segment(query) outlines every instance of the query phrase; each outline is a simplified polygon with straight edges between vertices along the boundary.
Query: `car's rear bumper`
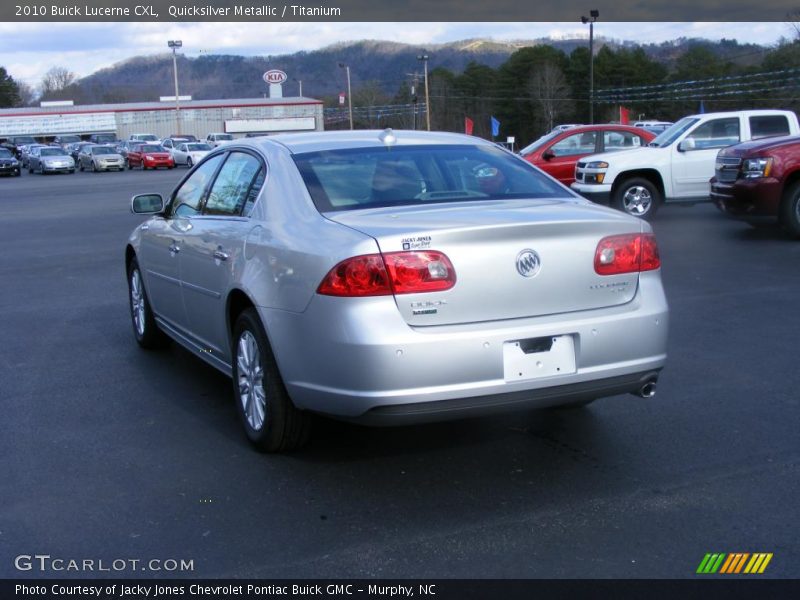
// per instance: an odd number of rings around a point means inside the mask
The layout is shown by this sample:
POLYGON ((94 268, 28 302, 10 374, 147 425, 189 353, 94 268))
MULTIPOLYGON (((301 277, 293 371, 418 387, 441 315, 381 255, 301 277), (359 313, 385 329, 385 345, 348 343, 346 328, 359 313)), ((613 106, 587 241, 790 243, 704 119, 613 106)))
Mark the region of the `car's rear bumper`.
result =
POLYGON ((486 323, 411 328, 403 321, 392 297, 349 299, 316 296, 303 314, 260 308, 286 387, 295 404, 300 408, 371 423, 400 423, 457 417, 519 407, 549 406, 639 390, 643 381, 655 376, 666 361, 668 309, 658 272, 641 273, 638 292, 631 302, 608 308, 486 323), (569 336, 574 343, 575 371, 543 377, 511 378, 504 354, 504 343, 553 336, 569 336))

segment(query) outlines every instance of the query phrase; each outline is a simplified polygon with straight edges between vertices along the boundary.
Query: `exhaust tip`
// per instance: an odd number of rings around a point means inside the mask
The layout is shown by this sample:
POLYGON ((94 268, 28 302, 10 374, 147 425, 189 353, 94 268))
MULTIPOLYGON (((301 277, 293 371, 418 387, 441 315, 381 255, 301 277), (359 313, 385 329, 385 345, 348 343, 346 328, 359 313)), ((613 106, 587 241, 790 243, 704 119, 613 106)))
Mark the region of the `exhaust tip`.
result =
POLYGON ((642 398, 651 398, 655 396, 657 389, 657 380, 649 381, 642 385, 637 394, 642 398))

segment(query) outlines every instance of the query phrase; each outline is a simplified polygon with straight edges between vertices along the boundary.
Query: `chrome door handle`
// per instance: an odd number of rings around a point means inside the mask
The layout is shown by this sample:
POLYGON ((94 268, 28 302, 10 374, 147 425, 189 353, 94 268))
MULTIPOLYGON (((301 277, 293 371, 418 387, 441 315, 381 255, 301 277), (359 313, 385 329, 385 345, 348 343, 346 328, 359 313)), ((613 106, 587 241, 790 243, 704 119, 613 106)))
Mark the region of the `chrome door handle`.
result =
POLYGON ((180 251, 180 247, 174 240, 170 245, 169 249, 170 253, 175 254, 176 254, 180 251))
POLYGON ((229 255, 220 249, 217 249, 213 254, 213 256, 216 260, 225 261, 229 258, 229 255))

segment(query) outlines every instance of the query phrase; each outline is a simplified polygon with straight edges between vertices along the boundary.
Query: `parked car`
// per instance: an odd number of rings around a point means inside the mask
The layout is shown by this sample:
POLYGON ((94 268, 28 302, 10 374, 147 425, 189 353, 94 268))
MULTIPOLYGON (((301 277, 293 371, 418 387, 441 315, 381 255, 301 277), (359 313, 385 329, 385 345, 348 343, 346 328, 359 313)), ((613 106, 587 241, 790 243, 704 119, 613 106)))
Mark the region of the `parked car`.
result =
POLYGON ((81 141, 80 135, 67 134, 69 135, 60 135, 55 137, 53 142, 64 150, 68 150, 68 146, 71 144, 77 143, 81 141))
POLYGON ((315 411, 369 424, 393 424, 453 418, 519 408, 588 403, 596 398, 624 393, 652 396, 666 356, 668 310, 662 286, 657 246, 649 224, 582 199, 514 155, 475 137, 449 133, 359 131, 277 135, 225 144, 208 155, 186 175, 166 201, 158 193, 133 196, 132 212, 153 215, 133 230, 125 250, 133 334, 143 348, 157 347, 170 337, 202 359, 233 378, 237 409, 248 438, 261 450, 284 450, 301 445, 308 434, 308 414, 315 411))
POLYGON ((83 148, 80 152, 78 164, 79 170, 89 169, 94 172, 113 170, 122 171, 125 167, 125 160, 116 150, 114 146, 104 145, 90 145, 83 148))
POLYGON ((91 142, 84 141, 70 144, 69 144, 66 150, 68 154, 72 157, 77 166, 79 162, 79 155, 82 149, 90 146, 95 145, 91 142))
POLYGON ((745 221, 753 225, 760 225, 764 223, 779 223, 792 235, 800 238, 800 136, 760 139, 731 146, 720 151, 716 160, 715 174, 711 181, 711 196, 718 208, 731 217, 745 221))
POLYGON ((118 142, 116 146, 116 151, 125 158, 127 158, 128 151, 135 146, 143 143, 138 141, 132 140, 125 140, 127 141, 118 142))
POLYGON ((37 143, 36 139, 31 136, 12 136, 7 139, 5 146, 14 152, 17 158, 21 158, 21 155, 23 147, 37 143))
POLYGON ((170 152, 174 149, 174 147, 181 143, 188 142, 189 140, 183 137, 176 137, 172 138, 166 138, 160 141, 161 146, 166 150, 170 152))
POLYGON ((651 132, 656 133, 660 133, 668 128, 674 124, 673 122, 651 120, 649 121, 637 121, 633 123, 633 127, 643 128, 651 132))
POLYGON ((44 144, 32 143, 34 144, 23 145, 18 147, 19 151, 19 158, 22 168, 29 168, 29 160, 30 154, 34 149, 38 148, 49 147, 44 144))
POLYGON ((159 142, 159 138, 155 134, 145 133, 137 133, 129 135, 129 141, 148 142, 159 142))
POLYGON ((163 147, 157 144, 140 144, 134 146, 128 151, 126 159, 126 166, 130 169, 138 166, 144 170, 151 168, 155 169, 162 167, 170 169, 174 168, 175 164, 173 158, 163 147))
POLYGON ((579 159, 589 155, 605 152, 627 150, 645 146, 657 136, 643 129, 622 125, 606 124, 608 125, 585 125, 552 132, 523 149, 520 153, 523 158, 546 172, 567 186, 574 181, 576 163, 579 159))
POLYGON ((75 173, 75 161, 65 151, 58 147, 52 146, 39 146, 32 149, 28 157, 28 170, 30 174, 38 171, 42 174, 62 172, 63 173, 75 173))
POLYGON ((229 142, 234 140, 233 135, 228 133, 209 133, 205 141, 212 147, 216 147, 220 144, 229 142))
POLYGON ((175 134, 170 136, 170 138, 175 139, 180 138, 185 140, 189 142, 197 142, 199 141, 196 136, 189 134, 175 134))
POLYGON ((199 161, 212 150, 211 146, 202 142, 194 143, 182 143, 172 150, 172 155, 176 165, 183 164, 190 168, 199 161))
POLYGON ((91 134, 87 140, 95 144, 101 145, 116 144, 118 141, 116 134, 112 133, 101 133, 97 134, 91 134))
POLYGON ((20 162, 8 148, 0 148, 0 175, 7 175, 20 176, 21 170, 20 162))
POLYGON ((698 114, 683 118, 658 136, 645 148, 622 152, 598 154, 580 160, 576 166, 576 181, 571 185, 572 189, 597 202, 610 202, 612 206, 629 214, 647 219, 652 218, 663 202, 696 202, 709 200, 709 180, 713 176, 716 157, 720 149, 740 142, 767 136, 800 134, 800 126, 795 112, 775 110, 746 110, 727 112, 698 114))

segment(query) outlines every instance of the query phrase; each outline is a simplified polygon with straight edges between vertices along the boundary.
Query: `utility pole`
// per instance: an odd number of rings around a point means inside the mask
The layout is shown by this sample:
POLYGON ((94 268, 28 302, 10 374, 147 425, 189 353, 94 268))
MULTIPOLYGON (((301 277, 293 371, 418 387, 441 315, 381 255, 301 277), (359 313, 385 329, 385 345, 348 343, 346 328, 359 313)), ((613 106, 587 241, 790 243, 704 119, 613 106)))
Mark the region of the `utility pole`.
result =
POLYGON ((413 106, 413 129, 416 130, 417 128, 418 104, 418 99, 416 90, 419 81, 420 75, 419 73, 406 73, 407 76, 412 78, 411 93, 411 98, 413 106))
POLYGON ((426 109, 426 116, 427 130, 430 131, 431 129, 430 118, 430 109, 429 92, 428 69, 428 64, 429 56, 426 54, 418 55, 417 59, 423 62, 424 66, 425 97, 426 109))
POLYGON ((595 9, 591 9, 589 18, 582 16, 580 21, 584 24, 589 24, 590 30, 589 44, 590 50, 590 93, 589 97, 590 109, 590 124, 594 124, 594 89, 593 66, 593 60, 594 56, 593 47, 593 26, 599 16, 599 10, 595 9))
POLYGON ((348 99, 349 115, 350 129, 353 130, 354 128, 353 120, 352 103, 351 84, 350 69, 349 65, 339 62, 338 67, 346 69, 347 83, 347 91, 348 99))
POLYGON ((173 55, 174 86, 175 88, 176 114, 176 135, 180 137, 181 133, 180 104, 179 97, 177 67, 176 52, 178 48, 182 47, 182 40, 170 40, 168 43, 168 47, 172 49, 173 55))

